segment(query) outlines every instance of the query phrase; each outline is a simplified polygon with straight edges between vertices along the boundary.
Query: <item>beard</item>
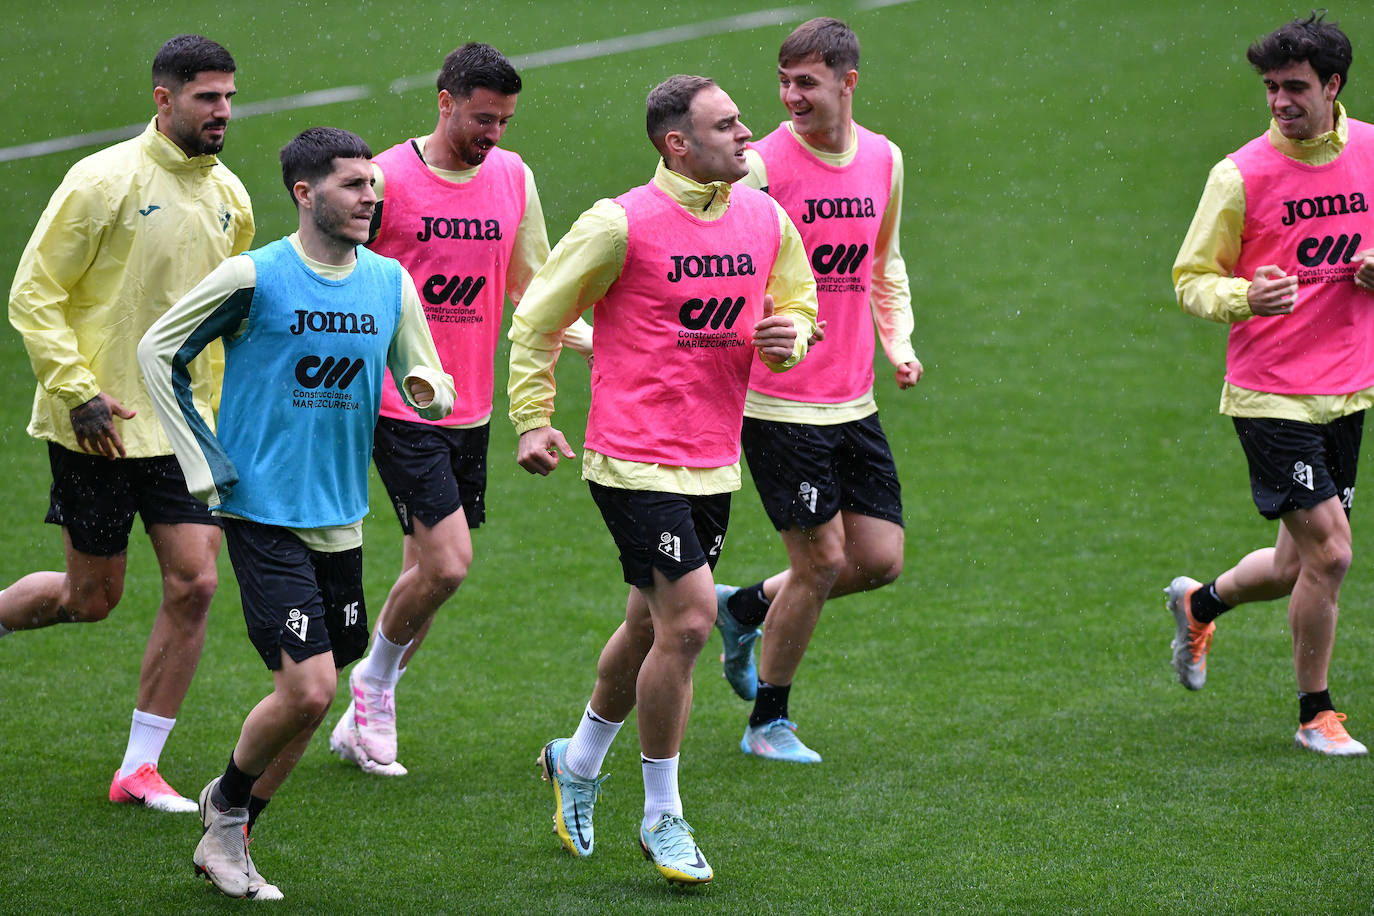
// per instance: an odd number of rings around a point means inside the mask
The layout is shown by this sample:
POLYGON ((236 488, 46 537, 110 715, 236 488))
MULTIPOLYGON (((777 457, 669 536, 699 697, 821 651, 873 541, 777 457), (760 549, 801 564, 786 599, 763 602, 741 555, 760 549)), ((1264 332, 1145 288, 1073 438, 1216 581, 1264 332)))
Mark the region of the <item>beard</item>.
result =
POLYGON ((207 128, 216 127, 227 127, 227 122, 207 122, 196 129, 187 130, 178 134, 173 140, 184 150, 193 151, 195 155, 212 155, 220 153, 224 146, 224 137, 210 138, 203 133, 207 128))

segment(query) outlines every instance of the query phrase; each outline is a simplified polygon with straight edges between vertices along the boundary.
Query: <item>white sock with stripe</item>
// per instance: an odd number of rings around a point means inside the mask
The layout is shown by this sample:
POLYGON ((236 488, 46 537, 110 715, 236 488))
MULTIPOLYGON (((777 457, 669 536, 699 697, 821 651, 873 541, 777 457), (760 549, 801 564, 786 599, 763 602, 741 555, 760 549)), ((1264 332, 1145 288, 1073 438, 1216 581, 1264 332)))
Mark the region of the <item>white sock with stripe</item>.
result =
POLYGON ((600 775, 602 763, 612 743, 623 723, 611 722, 596 714, 589 703, 579 724, 564 752, 564 765, 572 774, 580 779, 594 779, 600 775))
POLYGON ((642 756, 641 761, 645 788, 644 825, 646 830, 654 826, 665 813, 681 817, 683 810, 678 785, 679 754, 667 759, 654 759, 642 756))

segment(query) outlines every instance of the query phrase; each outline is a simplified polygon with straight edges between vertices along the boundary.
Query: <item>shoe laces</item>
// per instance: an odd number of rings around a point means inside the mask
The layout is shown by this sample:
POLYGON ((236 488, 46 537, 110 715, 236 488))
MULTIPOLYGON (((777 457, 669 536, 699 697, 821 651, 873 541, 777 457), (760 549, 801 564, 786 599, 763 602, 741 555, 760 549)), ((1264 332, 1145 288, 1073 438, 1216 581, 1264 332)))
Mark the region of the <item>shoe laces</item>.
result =
POLYGON ((1216 627, 1214 622, 1204 625, 1196 622, 1189 612, 1189 636, 1188 643, 1192 661, 1196 663, 1204 658, 1209 652, 1216 627))
POLYGON ((740 634, 737 639, 737 645, 742 648, 750 646, 760 637, 762 631, 756 628, 749 628, 747 631, 740 634))
POLYGON ((651 836, 655 837, 655 845, 661 859, 669 861, 675 861, 695 858, 696 845, 694 841, 692 829, 682 817, 665 813, 650 832, 651 836))
POLYGON ((785 719, 778 719, 764 726, 762 735, 777 751, 790 752, 798 749, 802 746, 800 740, 795 736, 796 725, 789 720, 785 719))
POLYGON ((578 778, 565 770, 564 785, 570 792, 576 802, 586 805, 594 805, 599 799, 601 792, 601 786, 609 777, 609 773, 590 780, 578 778))
POLYGON ((136 770, 132 777, 134 782, 143 784, 146 792, 153 795, 163 794, 170 795, 179 795, 161 776, 155 766, 150 763, 145 763, 136 770))
POLYGON ((384 724, 395 720, 395 695, 394 690, 388 689, 377 691, 365 686, 362 692, 364 700, 363 704, 368 725, 384 724))
POLYGON ((1347 718, 1346 714, 1330 710, 1326 710, 1314 717, 1312 721, 1304 727, 1319 729, 1327 739, 1337 741, 1346 741, 1351 740, 1349 734, 1342 724, 1347 718))

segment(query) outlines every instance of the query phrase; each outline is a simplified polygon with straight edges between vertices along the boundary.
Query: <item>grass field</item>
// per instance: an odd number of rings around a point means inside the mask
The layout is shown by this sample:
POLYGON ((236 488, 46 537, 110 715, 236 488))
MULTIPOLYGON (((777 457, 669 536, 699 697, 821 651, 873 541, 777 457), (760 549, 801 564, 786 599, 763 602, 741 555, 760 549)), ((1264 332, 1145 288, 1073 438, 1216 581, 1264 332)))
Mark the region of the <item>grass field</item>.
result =
MULTIPOLYGON (((1211 164, 1265 127, 1262 88, 1243 60, 1247 43, 1305 8, 1272 2, 1120 4, 989 1, 791 6, 771 25, 527 70, 518 116, 505 141, 534 167, 554 239, 593 201, 648 179, 655 158, 643 135, 643 94, 673 71, 715 75, 760 136, 781 119, 773 72, 775 47, 795 23, 822 12, 848 19, 864 43, 857 117, 902 145, 908 169, 903 238, 917 304, 916 348, 928 371, 917 390, 900 394, 881 365, 878 402, 903 474, 907 506, 907 568, 893 587, 831 605, 796 683, 791 712, 826 762, 816 767, 764 765, 737 750, 747 711, 719 677, 714 641, 703 656, 681 770, 686 813, 718 877, 700 892, 673 891, 640 856, 633 838, 642 800, 633 722, 613 748, 593 859, 572 861, 549 832, 551 796, 532 763, 541 744, 572 729, 590 689, 596 654, 624 605, 615 549, 573 468, 536 480, 514 466, 510 424, 494 421, 489 509, 470 579, 446 609, 400 690, 402 781, 367 777, 330 756, 322 733, 256 830, 255 861, 288 895, 280 910, 305 913, 1361 913, 1374 902, 1369 761, 1320 759, 1291 747, 1296 708, 1284 604, 1250 606, 1221 620, 1205 692, 1190 695, 1173 680, 1161 588, 1179 572, 1209 578, 1275 534, 1250 506, 1243 457, 1217 407, 1225 331, 1177 312, 1168 271, 1211 164)), ((585 0, 487 5, 228 2, 202 9, 135 2, 7 5, 1 12, 0 148, 141 122, 152 115, 146 68, 160 41, 179 31, 204 31, 236 54, 241 105, 339 86, 368 87, 361 101, 235 120, 224 157, 253 193, 262 243, 291 231, 295 220, 278 176, 275 151, 298 130, 320 122, 355 129, 379 149, 433 127, 433 89, 390 92, 391 82, 432 72, 447 49, 474 37, 519 56, 772 8, 705 0, 687 10, 585 0)), ((133 540, 125 600, 105 624, 14 635, 0 649, 0 913, 240 910, 191 874, 196 820, 109 805, 103 798, 122 751, 158 583, 147 541, 133 540)), ((269 682, 244 634, 233 578, 223 558, 206 651, 161 768, 187 794, 220 771, 245 713, 269 682)), ((34 380, 14 332, 0 333, 1 583, 61 562, 57 530, 41 524, 49 478, 43 448, 23 434, 34 380)), ((1331 687, 1357 738, 1374 740, 1374 593, 1366 509, 1360 505, 1331 687)), ((0 231, 0 275, 8 278, 49 195, 81 151, 0 163, 11 215, 0 231)), ((737 497, 720 580, 754 581, 784 561, 749 483, 737 497)), ((397 528, 378 486, 367 528, 367 592, 375 613, 400 562, 397 528)), ((1352 5, 1333 8, 1357 49, 1345 102, 1353 116, 1372 117, 1374 31, 1352 5)), ((558 422, 580 441, 587 372, 566 360, 558 422)))

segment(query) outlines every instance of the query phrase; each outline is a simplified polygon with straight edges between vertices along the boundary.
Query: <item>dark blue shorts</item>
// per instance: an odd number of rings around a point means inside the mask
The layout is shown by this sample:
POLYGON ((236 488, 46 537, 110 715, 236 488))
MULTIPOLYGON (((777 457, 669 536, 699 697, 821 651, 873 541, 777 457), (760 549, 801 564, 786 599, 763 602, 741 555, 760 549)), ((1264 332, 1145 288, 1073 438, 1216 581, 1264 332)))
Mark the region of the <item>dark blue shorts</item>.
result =
POLYGON ((126 551, 135 513, 141 517, 145 530, 156 524, 220 524, 204 504, 190 494, 180 466, 174 456, 113 459, 67 449, 50 441, 48 447, 53 482, 50 493, 50 506, 44 521, 65 527, 75 550, 90 556, 111 557, 126 551))
POLYGON ((415 518, 431 528, 461 508, 470 530, 478 528, 485 519, 485 499, 489 424, 468 428, 454 428, 379 417, 374 434, 373 461, 391 499, 403 532, 413 535, 415 518))
POLYGON ((705 496, 687 496, 668 492, 625 490, 589 482, 592 495, 619 550, 625 583, 639 587, 653 586, 652 570, 657 567, 669 581, 675 581, 687 573, 704 565, 714 568, 719 559, 728 525, 730 506, 730 493, 705 496))
POLYGON ((335 668, 341 668, 365 654, 369 633, 362 581, 361 548, 327 553, 310 550, 289 529, 233 518, 224 518, 224 526, 229 555, 239 587, 248 636, 270 670, 280 670, 283 650, 297 663, 332 650, 335 668))
POLYGON ((842 510, 903 525, 902 499, 895 463, 876 412, 860 420, 831 425, 777 422, 744 417, 741 442, 751 475, 769 519, 777 530, 814 528, 831 520, 842 510))
POLYGON ((1262 516, 1276 520, 1289 511, 1312 508, 1332 497, 1339 499, 1347 515, 1351 512, 1365 412, 1361 411, 1321 425, 1281 419, 1255 418, 1232 418, 1249 466, 1253 501, 1262 516))

